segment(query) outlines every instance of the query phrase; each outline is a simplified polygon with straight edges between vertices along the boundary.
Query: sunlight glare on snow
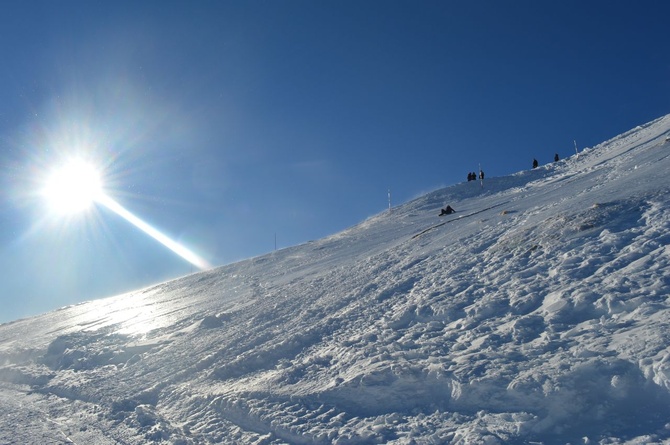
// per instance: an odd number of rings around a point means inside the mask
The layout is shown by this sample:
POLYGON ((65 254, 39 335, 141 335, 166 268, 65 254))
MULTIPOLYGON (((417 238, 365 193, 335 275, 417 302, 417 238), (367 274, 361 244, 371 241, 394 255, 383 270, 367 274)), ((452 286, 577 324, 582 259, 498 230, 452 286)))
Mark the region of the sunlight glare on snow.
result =
POLYGON ((124 335, 142 335, 161 327, 156 321, 156 314, 148 307, 150 303, 146 301, 145 295, 139 295, 134 292, 112 299, 101 300, 90 302, 90 306, 85 306, 86 313, 90 314, 94 314, 92 318, 99 317, 99 322, 90 328, 97 330, 110 327, 115 327, 115 332, 124 335))

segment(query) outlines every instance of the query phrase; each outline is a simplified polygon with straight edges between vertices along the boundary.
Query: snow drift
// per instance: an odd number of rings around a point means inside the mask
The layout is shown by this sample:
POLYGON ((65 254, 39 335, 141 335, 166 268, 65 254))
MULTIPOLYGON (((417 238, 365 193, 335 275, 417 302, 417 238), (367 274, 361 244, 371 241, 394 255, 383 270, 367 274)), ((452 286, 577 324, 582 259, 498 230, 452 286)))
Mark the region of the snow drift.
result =
POLYGON ((559 162, 506 177, 461 183, 420 197, 333 236, 116 297, 89 302, 0 326, 0 443, 146 444, 347 444, 660 443, 670 440, 670 185, 669 115, 559 162), (458 213, 438 218, 439 209, 450 203, 458 213))

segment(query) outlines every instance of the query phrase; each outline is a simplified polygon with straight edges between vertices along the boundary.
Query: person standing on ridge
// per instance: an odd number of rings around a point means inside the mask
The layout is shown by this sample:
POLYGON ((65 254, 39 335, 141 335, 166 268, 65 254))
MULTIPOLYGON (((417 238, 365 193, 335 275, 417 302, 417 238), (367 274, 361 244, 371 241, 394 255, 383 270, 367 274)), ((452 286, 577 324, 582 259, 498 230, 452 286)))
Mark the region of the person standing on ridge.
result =
POLYGON ((538 162, 534 157, 532 167, 534 169, 538 167, 538 162))
POLYGON ((559 160, 559 155, 556 153, 554 157, 554 162, 558 162, 559 160))

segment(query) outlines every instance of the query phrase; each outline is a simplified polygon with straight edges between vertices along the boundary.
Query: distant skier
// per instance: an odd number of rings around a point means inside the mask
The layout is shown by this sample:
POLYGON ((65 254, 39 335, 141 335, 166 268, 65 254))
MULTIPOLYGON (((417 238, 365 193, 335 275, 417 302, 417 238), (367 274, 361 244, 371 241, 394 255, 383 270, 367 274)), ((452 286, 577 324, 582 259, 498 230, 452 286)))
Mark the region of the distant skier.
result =
POLYGON ((534 169, 538 167, 538 162, 534 157, 532 167, 534 169))
POLYGON ((442 209, 441 208, 441 212, 439 216, 448 215, 456 212, 455 211, 449 204, 446 208, 442 209))
POLYGON ((554 157, 554 162, 558 162, 559 160, 559 155, 556 153, 554 157))

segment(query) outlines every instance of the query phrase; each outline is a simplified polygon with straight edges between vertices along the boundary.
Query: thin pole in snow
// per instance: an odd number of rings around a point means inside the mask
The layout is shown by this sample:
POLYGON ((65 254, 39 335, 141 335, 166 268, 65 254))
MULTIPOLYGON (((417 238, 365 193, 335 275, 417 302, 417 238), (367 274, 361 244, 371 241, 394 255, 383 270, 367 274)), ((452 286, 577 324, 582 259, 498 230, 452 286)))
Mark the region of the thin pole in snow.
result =
POLYGON ((389 187, 388 192, 388 211, 391 212, 391 192, 389 187))
POLYGON ((578 146, 577 148, 576 140, 573 140, 574 144, 574 148, 575 148, 576 155, 578 155, 578 146))
POLYGON ((276 252, 277 248, 277 235, 275 231, 274 236, 274 249, 276 252))

